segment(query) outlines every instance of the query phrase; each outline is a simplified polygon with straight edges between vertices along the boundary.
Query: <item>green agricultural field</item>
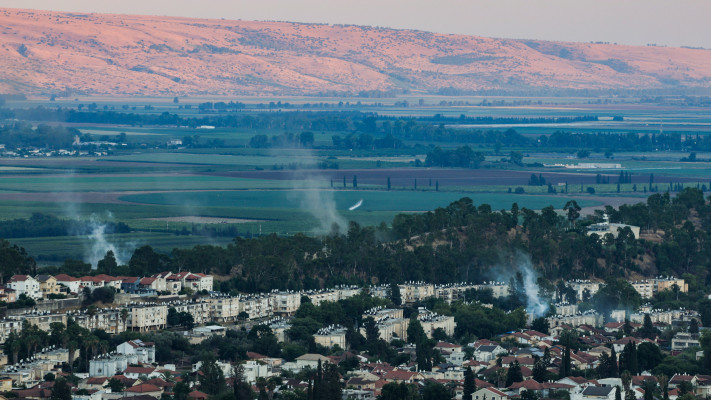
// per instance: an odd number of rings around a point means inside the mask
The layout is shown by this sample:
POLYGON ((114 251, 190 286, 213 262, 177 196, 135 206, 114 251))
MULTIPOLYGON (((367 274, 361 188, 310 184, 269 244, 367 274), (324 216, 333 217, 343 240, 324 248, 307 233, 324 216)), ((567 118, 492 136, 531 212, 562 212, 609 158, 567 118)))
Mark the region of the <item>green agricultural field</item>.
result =
MULTIPOLYGON (((482 193, 420 191, 377 191, 355 190, 300 190, 282 191, 278 190, 268 191, 255 190, 253 191, 217 192, 182 192, 145 194, 122 196, 120 200, 141 203, 167 205, 194 204, 203 206, 259 208, 271 209, 290 208, 306 210, 311 209, 318 210, 324 206, 318 202, 329 203, 347 216, 348 208, 362 199, 364 201, 357 211, 382 211, 407 212, 428 211, 438 207, 443 207, 463 197, 471 197, 475 204, 491 204, 493 209, 509 209, 515 201, 519 206, 538 210, 551 204, 560 210, 568 199, 561 196, 543 196, 482 193)), ((583 207, 598 205, 596 201, 580 200, 579 204, 583 207)))
POLYGON ((29 192, 102 192, 184 190, 235 190, 258 189, 287 189, 293 187, 294 183, 283 180, 267 180, 199 175, 141 175, 127 176, 123 175, 107 176, 77 175, 58 175, 56 176, 30 176, 0 177, 0 190, 6 191, 29 192))

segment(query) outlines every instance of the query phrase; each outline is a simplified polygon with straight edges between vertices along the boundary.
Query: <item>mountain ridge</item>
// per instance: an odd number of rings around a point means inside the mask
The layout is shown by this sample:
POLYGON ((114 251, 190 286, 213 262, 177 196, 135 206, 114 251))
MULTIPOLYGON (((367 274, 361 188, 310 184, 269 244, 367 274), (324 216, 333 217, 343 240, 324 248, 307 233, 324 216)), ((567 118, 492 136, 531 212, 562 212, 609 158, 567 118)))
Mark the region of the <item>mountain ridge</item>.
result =
POLYGON ((634 90, 711 87, 711 50, 702 49, 505 39, 364 26, 206 19, 179 17, 78 13, 0 8, 0 93, 138 95, 279 95, 354 94, 364 91, 438 93, 467 93, 491 90, 526 92, 546 90, 634 90))

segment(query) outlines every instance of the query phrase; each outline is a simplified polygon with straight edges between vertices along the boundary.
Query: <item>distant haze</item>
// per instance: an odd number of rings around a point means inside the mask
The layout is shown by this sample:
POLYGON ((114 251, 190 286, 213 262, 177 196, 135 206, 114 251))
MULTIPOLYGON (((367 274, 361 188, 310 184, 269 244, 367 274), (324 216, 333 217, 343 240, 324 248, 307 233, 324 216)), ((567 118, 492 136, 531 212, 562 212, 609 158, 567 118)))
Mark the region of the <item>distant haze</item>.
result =
POLYGON ((707 21, 711 13, 711 1, 705 0, 420 0, 261 0, 257 1, 229 0, 122 0, 118 1, 84 0, 0 0, 0 7, 27 8, 66 11, 157 15, 254 20, 269 20, 339 24, 352 24, 424 30, 433 32, 467 34, 493 37, 585 42, 596 41, 637 45, 655 44, 673 46, 689 46, 711 48, 711 30, 707 21))

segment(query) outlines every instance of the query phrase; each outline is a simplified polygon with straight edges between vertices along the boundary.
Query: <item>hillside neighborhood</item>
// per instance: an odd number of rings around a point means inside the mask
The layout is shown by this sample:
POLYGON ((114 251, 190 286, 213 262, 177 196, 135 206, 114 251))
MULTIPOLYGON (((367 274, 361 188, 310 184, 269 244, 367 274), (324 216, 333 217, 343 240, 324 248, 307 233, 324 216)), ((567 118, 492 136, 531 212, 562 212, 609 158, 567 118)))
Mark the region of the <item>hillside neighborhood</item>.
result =
MULTIPOLYGON (((37 399, 50 398, 56 377, 66 376, 74 399, 157 398, 171 397, 201 399, 216 393, 206 386, 205 376, 207 363, 230 387, 244 381, 255 392, 280 393, 313 391, 309 371, 326 371, 329 365, 341 367, 335 377, 343 398, 365 399, 386 398, 393 383, 424 387, 437 383, 448 390, 448 398, 490 400, 551 398, 581 400, 647 399, 645 390, 654 390, 650 381, 672 400, 689 393, 704 397, 711 392, 711 376, 674 374, 664 376, 654 375, 643 357, 662 357, 662 352, 675 356, 693 350, 695 359, 701 359, 699 313, 691 309, 661 310, 643 304, 636 310, 612 309, 608 315, 594 309, 579 310, 580 300, 592 297, 606 285, 601 282, 578 280, 565 283, 560 303, 551 305, 545 319, 526 314, 526 328, 464 342, 453 341, 458 321, 454 316, 441 314, 422 305, 429 301, 441 304, 480 302, 466 297, 478 293, 489 293, 494 300, 511 296, 512 283, 494 282, 437 285, 420 282, 367 287, 341 286, 326 290, 235 295, 213 291, 214 279, 211 275, 187 272, 165 272, 146 277, 43 275, 14 275, 0 289, 1 300, 8 306, 0 323, 0 340, 6 344, 1 373, 2 391, 20 398, 37 399), (323 324, 311 335, 316 351, 282 357, 261 354, 252 348, 241 362, 213 359, 165 363, 156 358, 156 344, 136 338, 123 341, 114 347, 97 343, 84 348, 61 339, 55 345, 22 345, 26 352, 19 354, 21 338, 29 330, 50 337, 73 326, 106 335, 175 331, 192 346, 218 338, 228 338, 239 330, 272 337, 277 345, 286 346, 295 335, 293 322, 304 309, 327 306, 362 296, 387 302, 363 311, 357 331, 362 339, 395 346, 399 365, 380 360, 374 351, 354 351, 354 329, 337 324, 323 324), (670 341, 659 335, 639 335, 644 329, 674 330, 670 341), (422 341, 432 343, 427 365, 421 362, 422 341), (83 358, 85 372, 75 371, 72 365, 83 358), (276 383, 265 389, 267 381, 276 383)), ((681 278, 660 277, 628 283, 645 300, 663 291, 685 293, 689 285, 681 278)))

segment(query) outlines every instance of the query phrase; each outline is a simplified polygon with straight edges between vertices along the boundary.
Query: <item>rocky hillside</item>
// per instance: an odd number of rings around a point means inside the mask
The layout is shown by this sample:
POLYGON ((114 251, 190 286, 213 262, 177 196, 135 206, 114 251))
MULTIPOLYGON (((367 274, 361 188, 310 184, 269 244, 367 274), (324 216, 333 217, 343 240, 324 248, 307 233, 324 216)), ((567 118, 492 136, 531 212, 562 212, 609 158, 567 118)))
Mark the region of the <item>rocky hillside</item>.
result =
POLYGON ((167 17, 99 14, 84 14, 0 8, 0 93, 52 94, 69 90, 74 93, 126 95, 201 95, 314 94, 318 93, 403 90, 431 93, 453 93, 492 89, 515 91, 535 91, 548 88, 571 89, 643 89, 677 87, 711 87, 711 50, 515 40, 354 26, 196 19, 167 17))

